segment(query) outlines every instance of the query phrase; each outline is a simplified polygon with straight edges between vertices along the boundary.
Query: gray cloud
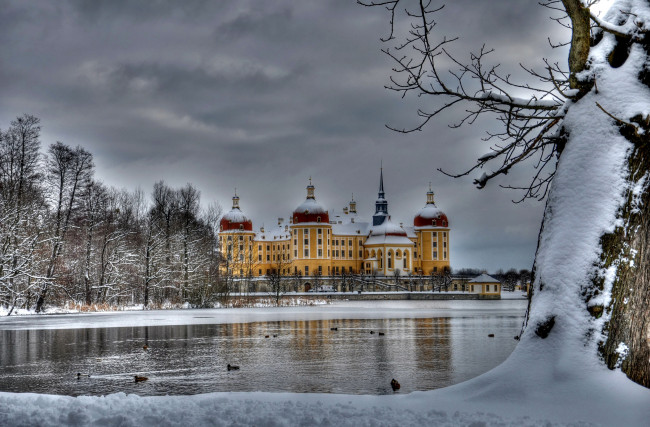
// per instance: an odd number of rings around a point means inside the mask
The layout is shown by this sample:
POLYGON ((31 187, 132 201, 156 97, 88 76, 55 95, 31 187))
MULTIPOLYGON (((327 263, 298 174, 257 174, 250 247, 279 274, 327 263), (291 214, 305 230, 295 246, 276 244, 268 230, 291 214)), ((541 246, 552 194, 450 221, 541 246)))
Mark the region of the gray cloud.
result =
MULTIPOLYGON (((382 88, 389 83, 391 60, 380 52, 379 38, 387 33, 388 17, 381 9, 366 9, 350 1, 183 1, 11 1, 0 8, 0 92, 0 126, 6 127, 12 119, 26 111, 42 118, 44 146, 59 139, 71 145, 82 144, 95 154, 98 177, 108 184, 147 190, 160 178, 175 186, 191 182, 201 190, 204 204, 217 200, 227 209, 235 186, 241 197, 241 205, 258 226, 288 215, 304 198, 308 176, 313 176, 318 198, 331 209, 343 208, 353 192, 363 215, 371 216, 376 193, 379 163, 383 160, 390 211, 397 222, 410 223, 415 212, 423 205, 429 180, 433 182, 439 206, 448 213, 453 227, 453 267, 531 267, 542 208, 542 203, 510 204, 517 195, 492 185, 481 191, 474 190, 470 177, 454 180, 435 172, 439 167, 456 173, 473 164, 475 158, 489 150, 481 138, 495 123, 485 119, 468 128, 450 129, 446 124, 457 119, 462 109, 447 112, 422 132, 403 136, 385 129, 384 124, 407 128, 417 124, 416 108, 435 109, 438 99, 410 97, 404 99, 382 88)), ((564 62, 566 53, 550 51, 546 36, 558 40, 567 35, 547 19, 548 11, 531 2, 463 0, 449 3, 438 19, 436 31, 460 38, 450 49, 464 59, 484 43, 496 49, 492 59, 516 78, 524 78, 519 62, 541 67, 541 56, 564 62)), ((526 171, 514 171, 500 183, 525 182, 526 171)))

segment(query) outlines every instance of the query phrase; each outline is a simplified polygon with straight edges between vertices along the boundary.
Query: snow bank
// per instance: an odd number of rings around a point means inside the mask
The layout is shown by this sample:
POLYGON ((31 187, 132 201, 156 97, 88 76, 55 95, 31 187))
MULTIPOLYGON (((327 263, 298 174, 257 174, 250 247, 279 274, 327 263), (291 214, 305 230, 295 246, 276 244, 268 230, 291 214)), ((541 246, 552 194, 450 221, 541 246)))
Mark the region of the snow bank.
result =
POLYGON ((650 415, 650 391, 630 382, 619 373, 603 371, 586 382, 576 377, 554 378, 534 389, 517 385, 526 372, 501 372, 498 368, 474 380, 448 388, 405 395, 373 396, 358 396, 319 394, 258 393, 214 393, 191 396, 142 397, 120 393, 102 397, 77 397, 29 394, 0 393, 0 425, 25 426, 83 425, 122 426, 142 425, 185 426, 217 425, 304 426, 334 425, 349 426, 416 426, 427 425, 450 426, 531 426, 574 425, 646 426, 650 415), (508 388, 490 387, 495 375, 511 378, 508 388))

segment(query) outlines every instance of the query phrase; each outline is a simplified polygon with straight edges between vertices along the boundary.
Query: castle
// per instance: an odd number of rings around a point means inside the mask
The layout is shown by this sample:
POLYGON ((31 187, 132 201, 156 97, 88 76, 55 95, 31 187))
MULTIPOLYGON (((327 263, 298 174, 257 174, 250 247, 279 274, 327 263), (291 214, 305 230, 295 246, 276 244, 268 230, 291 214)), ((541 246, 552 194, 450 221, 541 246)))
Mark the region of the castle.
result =
POLYGON ((318 277, 329 277, 357 275, 396 277, 439 274, 449 270, 450 248, 450 228, 447 216, 436 207, 431 187, 426 194, 426 205, 415 214, 412 227, 394 224, 388 212, 388 202, 385 197, 382 168, 380 175, 378 198, 375 203, 375 213, 370 221, 364 221, 357 214, 356 202, 352 199, 342 213, 331 213, 316 200, 315 189, 310 180, 305 201, 294 210, 287 225, 281 218, 276 226, 268 230, 263 227, 255 233, 252 222, 242 211, 239 205, 239 197, 234 194, 232 209, 223 216, 220 222, 219 242, 220 250, 224 258, 224 270, 236 277, 263 277, 276 273, 283 276, 318 277))

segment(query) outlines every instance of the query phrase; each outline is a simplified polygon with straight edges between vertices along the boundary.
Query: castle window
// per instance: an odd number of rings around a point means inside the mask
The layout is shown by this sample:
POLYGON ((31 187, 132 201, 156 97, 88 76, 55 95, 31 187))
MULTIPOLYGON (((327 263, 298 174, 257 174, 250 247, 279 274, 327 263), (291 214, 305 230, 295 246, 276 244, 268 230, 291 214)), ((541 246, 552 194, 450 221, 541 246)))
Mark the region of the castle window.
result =
POLYGON ((447 221, 444 221, 443 219, 442 223, 443 227, 446 227, 447 225, 447 221))
POLYGON ((322 267, 320 264, 318 267, 318 274, 321 275, 322 275, 322 267))
POLYGON ((318 249, 318 257, 322 257, 322 249, 318 249))
POLYGON ((352 258, 353 257, 353 253, 352 250, 349 250, 348 255, 349 258, 352 258))
POLYGON ((445 252, 447 251, 443 252, 443 259, 445 259, 446 261, 447 257, 447 252, 445 252))
POLYGON ((306 249, 304 251, 304 257, 307 258, 309 257, 309 251, 310 250, 306 249))
POLYGON ((270 256, 271 255, 267 254, 267 261, 270 261, 270 256))
POLYGON ((305 275, 309 275, 309 266, 305 266, 304 271, 305 271, 305 275))
POLYGON ((320 223, 321 222, 321 218, 319 215, 317 218, 317 222, 320 223))
POLYGON ((437 260, 438 254, 437 256, 437 251, 434 251, 433 254, 433 259, 436 260, 437 260))
POLYGON ((318 245, 322 245, 322 240, 320 237, 317 242, 318 245))
POLYGON ((308 239, 306 237, 304 240, 304 245, 308 245, 309 243, 308 239))
POLYGON ((322 234, 322 229, 318 228, 320 229, 317 229, 317 234, 320 235, 322 234))
POLYGON ((244 225, 242 224, 240 224, 239 227, 240 230, 243 230, 244 229, 244 225))
POLYGON ((297 258, 298 256, 298 252, 296 248, 294 251, 294 258, 297 258))
POLYGON ((232 236, 228 236, 228 240, 227 238, 228 241, 232 241, 232 236))
POLYGON ((260 254, 258 254, 258 262, 261 262, 262 260, 262 255, 260 254))

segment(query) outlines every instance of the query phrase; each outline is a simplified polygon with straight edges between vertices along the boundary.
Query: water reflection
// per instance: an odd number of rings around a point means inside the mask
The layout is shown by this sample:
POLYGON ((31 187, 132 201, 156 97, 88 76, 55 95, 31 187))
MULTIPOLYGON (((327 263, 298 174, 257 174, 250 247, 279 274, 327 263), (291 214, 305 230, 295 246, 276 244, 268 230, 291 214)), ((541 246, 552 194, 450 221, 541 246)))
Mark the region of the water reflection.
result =
POLYGON ((78 329, 1 331, 0 362, 0 391, 50 393, 72 395, 99 395, 116 392, 136 393, 142 395, 189 394, 222 391, 322 392, 331 393, 372 394, 392 393, 389 380, 396 377, 402 385, 401 393, 439 388, 471 378, 494 367, 507 357, 516 343, 513 339, 521 323, 521 316, 489 317, 319 320, 284 321, 225 324, 78 329), (149 382, 134 383, 135 374, 148 376, 149 382), (241 366, 239 371, 227 371, 227 363, 241 366), (76 372, 89 373, 91 377, 77 379, 76 372), (494 333, 496 338, 488 338, 487 333, 494 333))

